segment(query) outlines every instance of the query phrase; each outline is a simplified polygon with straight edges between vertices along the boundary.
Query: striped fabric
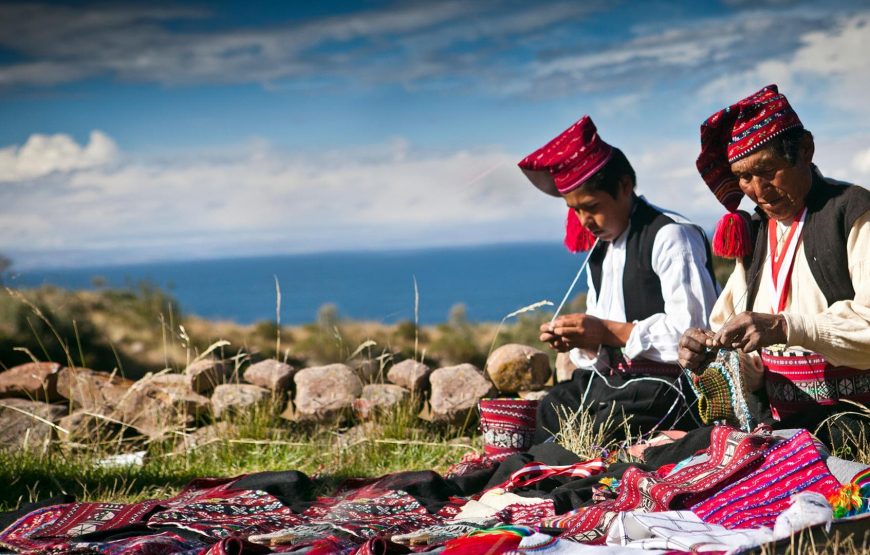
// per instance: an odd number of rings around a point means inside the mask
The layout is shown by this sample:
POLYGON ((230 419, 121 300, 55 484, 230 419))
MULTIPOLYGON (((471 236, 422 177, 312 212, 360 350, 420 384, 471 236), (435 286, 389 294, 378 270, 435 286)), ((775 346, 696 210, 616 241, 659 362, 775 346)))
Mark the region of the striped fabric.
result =
POLYGON ((604 472, 607 467, 606 463, 600 458, 590 460, 570 465, 550 466, 537 462, 531 462, 513 473, 506 481, 492 489, 498 488, 509 491, 535 483, 554 476, 573 478, 577 479, 589 477, 604 472))
POLYGON ((773 416, 777 419, 781 419, 797 412, 834 404, 841 400, 849 400, 865 404, 870 403, 870 371, 844 367, 834 367, 821 355, 809 351, 795 350, 780 350, 762 349, 761 357, 765 370, 765 382, 773 416))
POLYGON ((819 493, 827 498, 840 490, 841 484, 829 471, 814 437, 806 430, 801 430, 789 439, 775 444, 764 453, 764 463, 754 471, 691 508, 705 522, 718 524, 730 529, 741 528, 757 528, 763 526, 773 526, 778 516, 789 507, 793 495, 806 491, 819 493))

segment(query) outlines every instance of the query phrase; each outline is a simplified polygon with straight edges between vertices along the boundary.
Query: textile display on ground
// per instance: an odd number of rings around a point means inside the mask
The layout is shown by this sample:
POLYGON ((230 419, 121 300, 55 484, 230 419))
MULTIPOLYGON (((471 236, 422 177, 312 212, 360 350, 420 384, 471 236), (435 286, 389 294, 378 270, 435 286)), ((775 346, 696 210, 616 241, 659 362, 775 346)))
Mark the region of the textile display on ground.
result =
POLYGON ((491 464, 465 465, 446 478, 433 471, 400 472, 375 479, 345 481, 330 497, 312 498, 312 479, 299 472, 266 472, 225 479, 196 479, 174 497, 127 504, 55 500, 0 516, 0 550, 4 553, 51 553, 160 555, 164 554, 205 555, 279 553, 316 554, 423 553, 676 553, 710 551, 731 553, 790 537, 794 532, 810 527, 829 529, 851 525, 858 542, 870 542, 870 466, 835 458, 806 430, 745 432, 722 424, 690 436, 708 433, 708 447, 687 457, 678 448, 666 463, 660 447, 655 459, 657 466, 580 459, 556 444, 540 445, 491 464))

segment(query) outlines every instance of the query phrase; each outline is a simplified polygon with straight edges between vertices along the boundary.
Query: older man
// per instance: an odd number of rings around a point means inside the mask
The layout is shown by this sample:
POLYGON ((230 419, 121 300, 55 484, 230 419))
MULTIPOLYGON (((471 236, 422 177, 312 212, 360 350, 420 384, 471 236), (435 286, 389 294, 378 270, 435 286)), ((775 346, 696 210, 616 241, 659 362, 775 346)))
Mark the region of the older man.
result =
POLYGON ((585 314, 567 314, 541 327, 541 339, 558 351, 570 351, 572 360, 579 368, 572 380, 557 385, 540 404, 536 442, 546 441, 560 431, 561 423, 582 407, 593 413, 595 426, 611 420, 617 429, 625 416, 634 435, 656 428, 691 425, 684 397, 689 391, 679 379, 682 371, 676 364, 678 337, 687 326, 704 326, 716 295, 707 240, 702 230, 677 214, 657 208, 635 193, 636 175, 624 154, 602 140, 588 115, 518 164, 531 181, 546 193, 561 198, 568 207, 566 243, 571 250, 587 250, 598 240, 589 257, 587 309, 585 314))
POLYGON ((757 420, 781 421, 780 426, 815 428, 847 400, 862 403, 870 401, 870 286, 870 192, 859 186, 843 184, 824 178, 813 162, 814 139, 774 84, 711 116, 701 127, 702 151, 697 164, 702 177, 721 203, 733 213, 744 194, 758 207, 751 221, 732 214, 714 237, 714 246, 727 251, 722 253, 736 258, 736 266, 712 312, 711 329, 691 328, 680 339, 679 360, 684 368, 700 371, 717 348, 734 349, 741 353, 742 376, 749 392, 754 392, 770 408, 755 415, 757 420))

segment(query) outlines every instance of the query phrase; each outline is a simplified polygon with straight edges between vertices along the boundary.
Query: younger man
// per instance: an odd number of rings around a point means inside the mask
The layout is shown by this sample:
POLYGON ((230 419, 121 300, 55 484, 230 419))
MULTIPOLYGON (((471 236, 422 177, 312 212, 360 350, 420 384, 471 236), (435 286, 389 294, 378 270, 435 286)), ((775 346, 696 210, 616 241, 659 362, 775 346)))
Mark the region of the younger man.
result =
POLYGON ((541 340, 560 352, 570 351, 571 360, 579 367, 572 380, 556 385, 540 403, 535 443, 549 440, 560 431, 560 420, 583 407, 593 412, 596 427, 611 418, 618 425, 625 417, 633 435, 659 429, 690 426, 686 393, 677 363, 677 343, 685 328, 704 326, 716 298, 709 245, 702 230, 681 216, 654 206, 635 193, 636 180, 634 170, 622 151, 602 141, 592 120, 586 115, 567 130, 519 163, 519 167, 540 190, 563 199, 569 209, 566 243, 572 250, 588 250, 597 239, 589 259, 587 309, 585 314, 566 314, 541 327, 541 340))

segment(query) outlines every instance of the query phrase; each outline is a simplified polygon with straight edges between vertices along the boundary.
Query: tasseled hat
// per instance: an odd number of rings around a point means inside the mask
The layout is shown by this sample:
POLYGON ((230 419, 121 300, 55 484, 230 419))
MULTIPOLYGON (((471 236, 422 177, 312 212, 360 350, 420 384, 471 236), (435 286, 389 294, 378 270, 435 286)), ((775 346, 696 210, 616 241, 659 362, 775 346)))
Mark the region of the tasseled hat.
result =
MULTIPOLYGON (((594 124, 589 116, 585 116, 548 143, 520 161, 518 166, 534 185, 547 194, 558 197, 576 189, 603 168, 613 155, 613 147, 601 139, 594 124)), ((589 250, 595 242, 595 236, 581 224, 574 211, 569 209, 567 217, 565 243, 567 248, 572 252, 589 250)))
POLYGON ((771 140, 786 130, 804 127, 784 95, 779 93, 777 85, 772 84, 709 117, 701 126, 701 152, 696 163, 702 178, 719 201, 729 212, 718 222, 713 239, 713 252, 718 256, 732 259, 747 256, 751 249, 748 227, 748 214, 737 210, 743 195, 736 177, 731 171, 730 164, 758 150, 771 140))

